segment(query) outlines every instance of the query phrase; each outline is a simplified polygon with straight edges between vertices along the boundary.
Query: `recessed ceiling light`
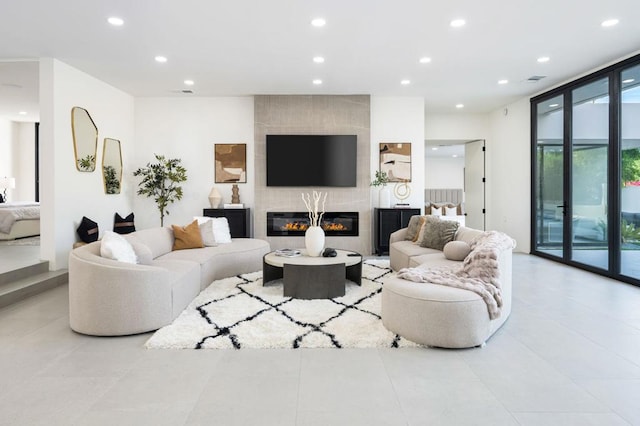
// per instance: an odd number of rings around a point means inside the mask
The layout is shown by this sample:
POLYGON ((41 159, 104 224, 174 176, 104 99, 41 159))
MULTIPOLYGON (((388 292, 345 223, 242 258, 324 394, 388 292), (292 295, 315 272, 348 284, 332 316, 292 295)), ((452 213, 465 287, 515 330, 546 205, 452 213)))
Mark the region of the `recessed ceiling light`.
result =
POLYGON ((406 79, 402 80, 400 83, 403 85, 408 85, 412 82, 410 80, 406 79))
POLYGON ((109 17, 108 19, 108 23, 114 26, 122 26, 124 23, 123 19, 122 19, 118 17, 109 17))
POLYGON ((507 84, 508 84, 508 80, 506 79, 502 79, 498 81, 498 84, 502 85, 507 84))
POLYGON ((161 63, 165 63, 167 62, 167 58, 163 56, 157 56, 153 59, 158 62, 161 63))
POLYGON ((423 64, 429 63, 431 62, 431 58, 429 57, 423 57, 419 59, 419 62, 423 64))
POLYGON ((621 82, 626 84, 631 83, 635 81, 635 79, 632 78, 626 79, 621 82))
POLYGON ((555 103, 554 104, 550 104, 549 106, 550 108, 554 108, 559 106, 559 104, 555 103))
POLYGON ((464 104, 456 104, 455 107, 459 109, 464 108, 464 104))
POLYGON ((184 84, 190 86, 194 85, 194 81, 192 80, 184 80, 184 84))
POLYGON ((316 27, 322 27, 326 25, 326 23, 325 19, 321 18, 316 18, 311 21, 311 24, 316 27))
POLYGON ((457 154, 453 154, 452 156, 453 158, 457 158, 459 156, 457 154))
POLYGON ((463 19, 455 19, 450 22, 450 26, 456 28, 458 28, 464 26, 466 23, 467 22, 463 19))
POLYGON ((17 114, 22 115, 27 115, 27 112, 25 111, 21 111, 17 114))
POLYGON ((324 63, 325 61, 324 57, 318 56, 317 56, 313 58, 313 61, 316 63, 324 63))
POLYGON ((537 62, 541 63, 545 63, 549 61, 550 59, 550 58, 546 56, 542 56, 537 59, 537 62))
POLYGON ((611 27, 617 25, 619 22, 619 20, 614 18, 612 19, 608 19, 602 22, 601 25, 603 27, 611 27))
POLYGON ((431 148, 433 151, 437 151, 438 149, 438 147, 433 147, 431 148))
POLYGON ((322 80, 320 79, 314 79, 313 82, 314 85, 320 85, 322 84, 322 80))

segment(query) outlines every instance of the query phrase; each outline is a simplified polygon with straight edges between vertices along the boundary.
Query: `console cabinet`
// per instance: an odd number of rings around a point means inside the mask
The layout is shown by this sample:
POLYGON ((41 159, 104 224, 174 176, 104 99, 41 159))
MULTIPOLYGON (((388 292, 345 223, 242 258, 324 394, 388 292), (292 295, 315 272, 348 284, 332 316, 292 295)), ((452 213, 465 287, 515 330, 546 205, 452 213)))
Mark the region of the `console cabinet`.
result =
POLYGON ((420 208, 374 208, 374 246, 375 254, 379 255, 389 254, 389 238, 392 233, 407 226, 411 216, 421 214, 420 208))
POLYGON ((229 223, 231 238, 251 238, 250 215, 250 208, 228 209, 219 209, 205 208, 203 211, 203 216, 212 217, 226 217, 229 223))

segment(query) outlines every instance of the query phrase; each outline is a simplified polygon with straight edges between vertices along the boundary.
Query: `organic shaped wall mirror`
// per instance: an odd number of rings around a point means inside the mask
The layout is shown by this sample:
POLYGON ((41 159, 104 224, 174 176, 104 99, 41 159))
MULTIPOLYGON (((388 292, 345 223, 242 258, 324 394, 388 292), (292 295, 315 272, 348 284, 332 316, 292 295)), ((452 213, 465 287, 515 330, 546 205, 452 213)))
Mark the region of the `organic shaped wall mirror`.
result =
POLYGON ((83 172, 94 172, 96 165, 96 160, 98 137, 98 130, 87 110, 79 107, 72 107, 71 119, 75 158, 77 170, 83 172))
POLYGON ((118 194, 121 192, 122 168, 121 144, 119 140, 108 138, 104 138, 103 151, 102 168, 105 194, 118 194))

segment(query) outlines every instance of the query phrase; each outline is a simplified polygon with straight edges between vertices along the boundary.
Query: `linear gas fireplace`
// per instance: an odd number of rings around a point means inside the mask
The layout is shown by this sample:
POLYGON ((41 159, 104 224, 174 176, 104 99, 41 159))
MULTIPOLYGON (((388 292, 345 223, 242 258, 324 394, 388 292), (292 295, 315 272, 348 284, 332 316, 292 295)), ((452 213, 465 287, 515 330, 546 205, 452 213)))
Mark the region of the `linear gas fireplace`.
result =
MULTIPOLYGON (((307 212, 267 212, 267 236, 303 236, 310 223, 307 212)), ((322 226, 326 236, 359 236, 359 216, 358 212, 325 212, 322 219, 322 226)))

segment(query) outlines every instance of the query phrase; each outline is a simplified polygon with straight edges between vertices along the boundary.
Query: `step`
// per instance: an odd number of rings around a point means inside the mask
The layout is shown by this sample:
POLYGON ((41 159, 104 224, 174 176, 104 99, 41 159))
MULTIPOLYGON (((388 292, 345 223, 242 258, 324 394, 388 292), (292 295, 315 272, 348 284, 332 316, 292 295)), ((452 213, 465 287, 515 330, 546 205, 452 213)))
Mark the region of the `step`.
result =
POLYGON ((49 270, 49 261, 41 261, 36 263, 13 270, 2 273, 0 273, 0 288, 5 284, 31 276, 43 273, 49 270))
POLYGON ((0 285, 0 308, 17 302, 26 298, 45 291, 68 282, 68 270, 60 270, 58 271, 49 271, 43 272, 0 285))

